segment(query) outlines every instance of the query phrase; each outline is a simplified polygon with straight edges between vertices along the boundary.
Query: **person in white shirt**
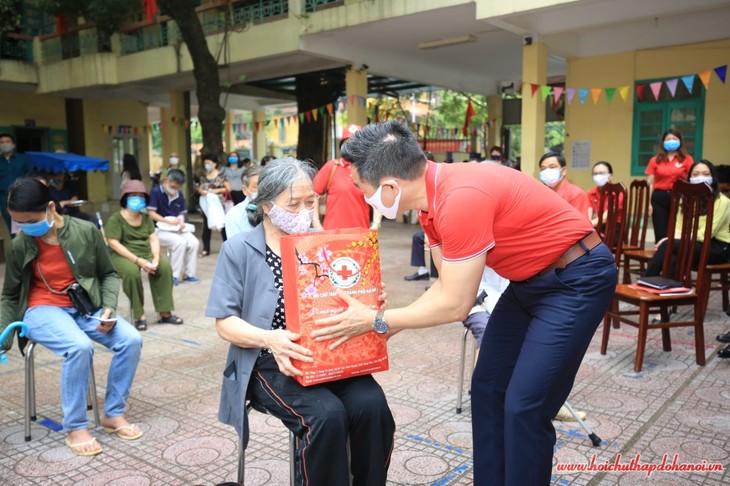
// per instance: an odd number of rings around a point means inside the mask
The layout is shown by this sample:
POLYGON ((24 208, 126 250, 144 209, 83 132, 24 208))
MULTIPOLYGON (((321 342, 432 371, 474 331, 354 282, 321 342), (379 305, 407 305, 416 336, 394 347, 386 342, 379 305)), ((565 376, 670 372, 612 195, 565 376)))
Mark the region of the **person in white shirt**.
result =
POLYGON ((230 238, 236 234, 249 232, 252 228, 248 218, 247 207, 256 197, 259 174, 262 167, 253 165, 245 169, 241 177, 242 185, 242 190, 245 196, 244 200, 233 207, 225 216, 225 229, 227 237, 230 238))

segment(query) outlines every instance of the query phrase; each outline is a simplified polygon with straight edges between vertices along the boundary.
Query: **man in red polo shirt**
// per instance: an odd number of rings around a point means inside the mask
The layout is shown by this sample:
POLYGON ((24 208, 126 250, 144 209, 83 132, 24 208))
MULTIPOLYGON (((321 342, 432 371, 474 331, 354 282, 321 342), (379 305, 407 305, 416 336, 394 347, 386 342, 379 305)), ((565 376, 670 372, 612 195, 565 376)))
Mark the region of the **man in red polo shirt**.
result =
MULTIPOLYGON (((352 183, 349 168, 351 164, 342 158, 327 161, 316 175, 313 181, 314 191, 321 196, 326 196, 326 209, 323 223, 320 223, 319 212, 319 206, 315 205, 315 215, 313 219, 313 227, 319 229, 356 228, 365 228, 370 227, 377 230, 383 215, 374 210, 372 225, 370 221, 370 207, 364 200, 362 191, 352 183)), ((350 125, 344 130, 340 144, 344 143, 348 138, 362 128, 358 125, 350 125)))
POLYGON ((552 189, 561 197, 583 214, 590 219, 589 209, 590 205, 587 195, 583 190, 566 179, 567 169, 565 158, 560 154, 553 152, 547 152, 541 158, 539 162, 540 172, 540 179, 544 184, 552 189))
POLYGON ((496 305, 485 332, 472 383, 475 486, 510 485, 546 485, 550 483, 555 432, 551 421, 569 394, 579 366, 594 333, 612 299, 617 281, 617 270, 611 251, 602 243, 585 214, 579 213, 554 192, 529 176, 496 164, 437 164, 426 160, 418 143, 407 127, 394 121, 366 126, 343 145, 342 156, 351 162, 352 181, 362 189, 368 202, 389 218, 396 218, 408 210, 419 210, 419 219, 429 238, 439 277, 422 297, 406 307, 375 312, 341 291, 340 295, 349 308, 340 315, 320 320, 321 328, 311 334, 322 341, 331 339, 333 348, 352 337, 371 331, 382 333, 433 326, 465 319, 470 309, 486 264, 511 282, 496 305))

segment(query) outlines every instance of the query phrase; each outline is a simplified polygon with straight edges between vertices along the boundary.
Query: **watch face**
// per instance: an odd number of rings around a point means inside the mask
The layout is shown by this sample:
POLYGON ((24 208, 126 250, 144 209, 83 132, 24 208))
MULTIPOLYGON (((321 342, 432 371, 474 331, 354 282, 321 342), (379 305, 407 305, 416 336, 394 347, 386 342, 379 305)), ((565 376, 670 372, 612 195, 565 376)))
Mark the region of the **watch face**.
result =
POLYGON ((385 334, 389 331, 389 327, 385 320, 381 320, 383 319, 374 320, 373 329, 376 333, 381 334, 385 334))

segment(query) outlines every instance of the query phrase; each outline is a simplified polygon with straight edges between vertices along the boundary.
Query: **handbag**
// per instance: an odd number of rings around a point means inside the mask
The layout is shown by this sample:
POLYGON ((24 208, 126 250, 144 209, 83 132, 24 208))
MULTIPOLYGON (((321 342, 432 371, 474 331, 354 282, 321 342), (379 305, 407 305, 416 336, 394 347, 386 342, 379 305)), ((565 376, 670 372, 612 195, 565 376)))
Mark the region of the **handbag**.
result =
POLYGON ((56 295, 67 295, 76 309, 81 315, 88 316, 93 315, 100 308, 95 306, 94 306, 88 293, 78 282, 75 282, 65 289, 61 291, 52 288, 46 280, 41 268, 40 261, 36 259, 38 270, 42 280, 50 292, 56 295))

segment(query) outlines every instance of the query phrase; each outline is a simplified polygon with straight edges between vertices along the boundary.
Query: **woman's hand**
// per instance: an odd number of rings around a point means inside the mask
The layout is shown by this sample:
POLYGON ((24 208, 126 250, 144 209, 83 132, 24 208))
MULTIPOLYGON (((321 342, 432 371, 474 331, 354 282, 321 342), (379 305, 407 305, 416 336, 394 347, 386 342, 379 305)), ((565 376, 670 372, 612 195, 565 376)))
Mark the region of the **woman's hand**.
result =
POLYGON ((100 317, 102 319, 96 329, 101 333, 106 334, 111 331, 116 324, 116 318, 113 318, 113 320, 110 320, 113 311, 109 308, 105 308, 100 317))
POLYGON ((385 283, 381 281, 381 293, 379 294, 377 299, 379 303, 378 308, 380 310, 384 310, 387 306, 387 293, 385 290, 385 283))
MULTIPOLYGON (((329 350, 333 350, 351 338, 364 334, 371 331, 375 318, 375 311, 359 301, 348 295, 339 288, 337 292, 337 297, 344 301, 348 306, 346 311, 338 315, 322 319, 315 321, 315 325, 322 326, 321 328, 313 331, 311 335, 319 342, 338 338, 334 343, 329 346, 329 350)), ((384 291, 378 298, 384 296, 384 291)), ((384 297, 381 302, 385 302, 384 297)))
POLYGON ((304 374, 292 364, 291 360, 294 359, 307 363, 313 363, 312 351, 302 346, 295 343, 301 336, 288 330, 278 329, 276 330, 267 331, 267 336, 265 342, 265 347, 270 349, 278 365, 280 372, 287 376, 301 376, 304 374))

